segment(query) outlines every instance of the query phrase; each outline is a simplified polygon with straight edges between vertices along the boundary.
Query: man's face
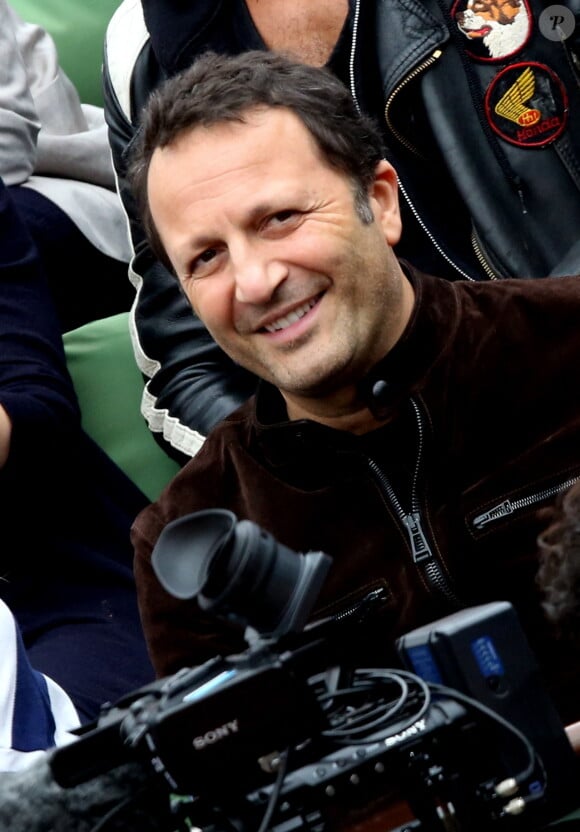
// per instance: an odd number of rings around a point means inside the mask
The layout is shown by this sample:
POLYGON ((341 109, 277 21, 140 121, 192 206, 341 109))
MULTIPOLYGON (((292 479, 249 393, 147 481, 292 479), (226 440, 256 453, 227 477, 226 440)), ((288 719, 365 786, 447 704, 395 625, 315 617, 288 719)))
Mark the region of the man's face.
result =
POLYGON ((248 112, 245 123, 227 123, 188 131, 170 146, 154 151, 148 178, 149 207, 164 246, 190 302, 218 344, 237 362, 279 387, 287 401, 331 396, 349 386, 389 351, 401 333, 410 313, 403 300, 402 283, 406 282, 390 247, 400 236, 395 173, 385 161, 378 166, 376 181, 368 196, 374 220, 365 225, 355 210, 352 180, 329 166, 322 158, 309 132, 292 112, 280 108, 248 112))

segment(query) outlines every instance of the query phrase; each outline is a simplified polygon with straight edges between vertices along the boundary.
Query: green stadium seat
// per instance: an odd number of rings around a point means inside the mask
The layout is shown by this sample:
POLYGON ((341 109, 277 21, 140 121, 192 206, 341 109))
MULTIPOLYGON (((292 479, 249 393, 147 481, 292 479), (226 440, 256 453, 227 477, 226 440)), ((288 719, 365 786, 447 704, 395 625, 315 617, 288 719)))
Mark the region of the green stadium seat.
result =
POLYGON ((106 27, 121 0, 9 0, 11 7, 25 20, 42 26, 52 35, 57 47, 61 66, 75 84, 83 102, 103 106, 101 72, 104 40, 106 27))
POLYGON ((141 375, 135 363, 128 328, 128 313, 118 315, 92 322, 64 334, 64 340, 68 365, 80 404, 84 429, 138 486, 150 500, 155 500, 163 488, 179 469, 177 463, 168 456, 155 441, 140 412, 140 403, 143 387, 141 375))

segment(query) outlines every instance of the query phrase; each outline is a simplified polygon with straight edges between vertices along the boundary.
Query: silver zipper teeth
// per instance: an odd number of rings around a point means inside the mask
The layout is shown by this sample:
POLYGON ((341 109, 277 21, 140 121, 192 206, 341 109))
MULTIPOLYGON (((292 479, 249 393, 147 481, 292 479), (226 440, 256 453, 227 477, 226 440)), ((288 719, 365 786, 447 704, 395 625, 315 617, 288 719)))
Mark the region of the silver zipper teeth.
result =
POLYGON ((437 252, 462 278, 472 282, 477 282, 474 278, 458 266, 443 249, 424 222, 411 200, 407 192, 400 179, 398 177, 398 183, 399 189, 405 200, 415 219, 437 252))
POLYGON ((350 56, 349 61, 349 75, 351 94, 357 110, 360 115, 361 111, 356 92, 354 67, 355 65, 355 60, 356 46, 358 35, 358 29, 360 14, 360 0, 357 0, 355 7, 353 18, 353 32, 350 56))
POLYGON ((368 459, 369 468, 385 491, 389 500, 406 532, 414 562, 422 571, 426 578, 429 585, 451 602, 456 603, 457 600, 430 546, 426 535, 423 529, 417 491, 417 487, 423 452, 423 430, 420 411, 415 399, 411 399, 416 418, 418 433, 418 445, 416 461, 412 482, 411 493, 411 509, 410 513, 405 512, 390 481, 378 464, 372 459, 368 459))
MULTIPOLYGON (((442 248, 422 219, 410 198, 406 190, 397 176, 399 189, 403 196, 410 210, 420 227, 427 236, 431 244, 442 258, 463 278, 470 281, 475 282, 475 279, 458 266, 447 254, 442 248)), ((355 56, 357 45, 358 29, 360 13, 360 0, 356 1, 353 19, 353 34, 351 50, 349 61, 349 76, 351 92, 352 97, 358 112, 361 113, 361 109, 357 98, 355 79, 355 56)))
POLYGON ((403 89, 412 81, 429 68, 442 56, 442 49, 436 49, 434 53, 413 69, 395 88, 391 93, 384 107, 384 117, 388 128, 401 144, 416 156, 423 159, 424 157, 410 141, 394 127, 389 115, 389 111, 393 102, 400 92, 403 89))
POLYGON ((333 620, 339 621, 347 617, 349 617, 359 610, 363 603, 379 597, 384 594, 384 588, 376 588, 378 589, 372 590, 360 598, 358 602, 339 612, 332 617, 333 620))
POLYGON ((551 497, 569 488, 580 479, 580 477, 574 477, 557 486, 553 486, 535 494, 512 501, 508 499, 503 501, 487 511, 479 515, 473 519, 472 524, 476 529, 481 529, 493 522, 499 521, 521 509, 526 508, 551 497))
MULTIPOLYGON (((415 219, 439 255, 464 279, 475 282, 474 278, 458 266, 443 249, 423 220, 412 201, 401 180, 397 176, 399 189, 415 219)), ((391 94, 385 105, 385 121, 389 129, 403 145, 412 151, 415 155, 419 155, 413 145, 409 142, 394 129, 388 116, 388 111, 396 95, 410 81, 432 65, 442 54, 442 50, 437 50, 434 54, 413 70, 407 78, 403 80, 391 94)))
POLYGON ((471 238, 472 247, 477 259, 486 275, 491 280, 499 280, 498 276, 486 260, 478 240, 474 232, 473 231, 471 238))

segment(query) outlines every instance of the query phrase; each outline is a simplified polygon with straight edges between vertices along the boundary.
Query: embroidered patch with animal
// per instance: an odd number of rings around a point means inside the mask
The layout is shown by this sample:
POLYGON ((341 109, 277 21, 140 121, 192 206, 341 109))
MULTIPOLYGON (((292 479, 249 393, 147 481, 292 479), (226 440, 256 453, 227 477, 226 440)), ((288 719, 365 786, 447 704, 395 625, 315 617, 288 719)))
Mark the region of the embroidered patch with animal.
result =
POLYGON ((533 148, 543 147, 557 139, 565 128, 568 115, 568 99, 566 90, 560 78, 546 65, 535 62, 522 63, 510 65, 498 73, 491 82, 485 94, 485 107, 487 119, 496 133, 504 140, 518 146, 533 148))
POLYGON ((532 19, 527 0, 457 0, 451 13, 460 30, 466 38, 466 52, 474 59, 484 61, 501 61, 510 58, 523 48, 531 34, 532 19))

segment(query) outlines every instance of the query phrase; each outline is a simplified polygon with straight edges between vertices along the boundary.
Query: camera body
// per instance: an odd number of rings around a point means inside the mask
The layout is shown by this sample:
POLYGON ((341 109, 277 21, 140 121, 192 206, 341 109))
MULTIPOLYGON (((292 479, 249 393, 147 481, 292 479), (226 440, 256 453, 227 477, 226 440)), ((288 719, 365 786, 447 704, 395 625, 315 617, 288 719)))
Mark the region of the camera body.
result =
POLYGON ((303 626, 331 561, 320 552, 302 556, 280 547, 265 532, 238 523, 229 512, 202 512, 177 522, 159 542, 154 564, 160 580, 169 591, 177 587, 181 597, 200 597, 206 608, 216 607, 247 628, 249 648, 238 655, 218 657, 197 668, 188 668, 131 694, 110 708, 72 744, 57 750, 50 761, 57 783, 69 788, 131 760, 138 760, 174 794, 186 795, 187 824, 210 830, 243 832, 256 828, 287 832, 344 827, 346 817, 383 802, 404 798, 414 819, 404 828, 431 831, 481 832, 537 829, 574 807, 577 763, 511 605, 501 602, 468 609, 408 634, 398 642, 401 668, 359 668, 355 651, 344 650, 375 625, 385 599, 374 591, 342 615, 303 626), (276 584, 277 603, 259 601, 272 581, 276 584), (251 614, 255 607, 261 630, 253 629, 251 614), (286 596, 282 592, 280 576, 286 576, 286 596), (197 549, 187 545, 190 540, 203 541, 197 549), (188 558, 197 561, 188 573, 188 558))
POLYGON ((238 793, 269 783, 272 775, 262 761, 287 747, 307 740, 321 731, 322 721, 320 710, 311 690, 275 655, 262 655, 247 662, 244 657, 216 663, 212 670, 217 672, 207 682, 199 684, 198 672, 172 680, 154 711, 153 720, 150 709, 133 710, 134 718, 123 721, 122 734, 131 745, 143 744, 142 731, 146 741, 144 752, 158 772, 163 772, 171 789, 178 793, 223 797, 224 782, 238 793))

